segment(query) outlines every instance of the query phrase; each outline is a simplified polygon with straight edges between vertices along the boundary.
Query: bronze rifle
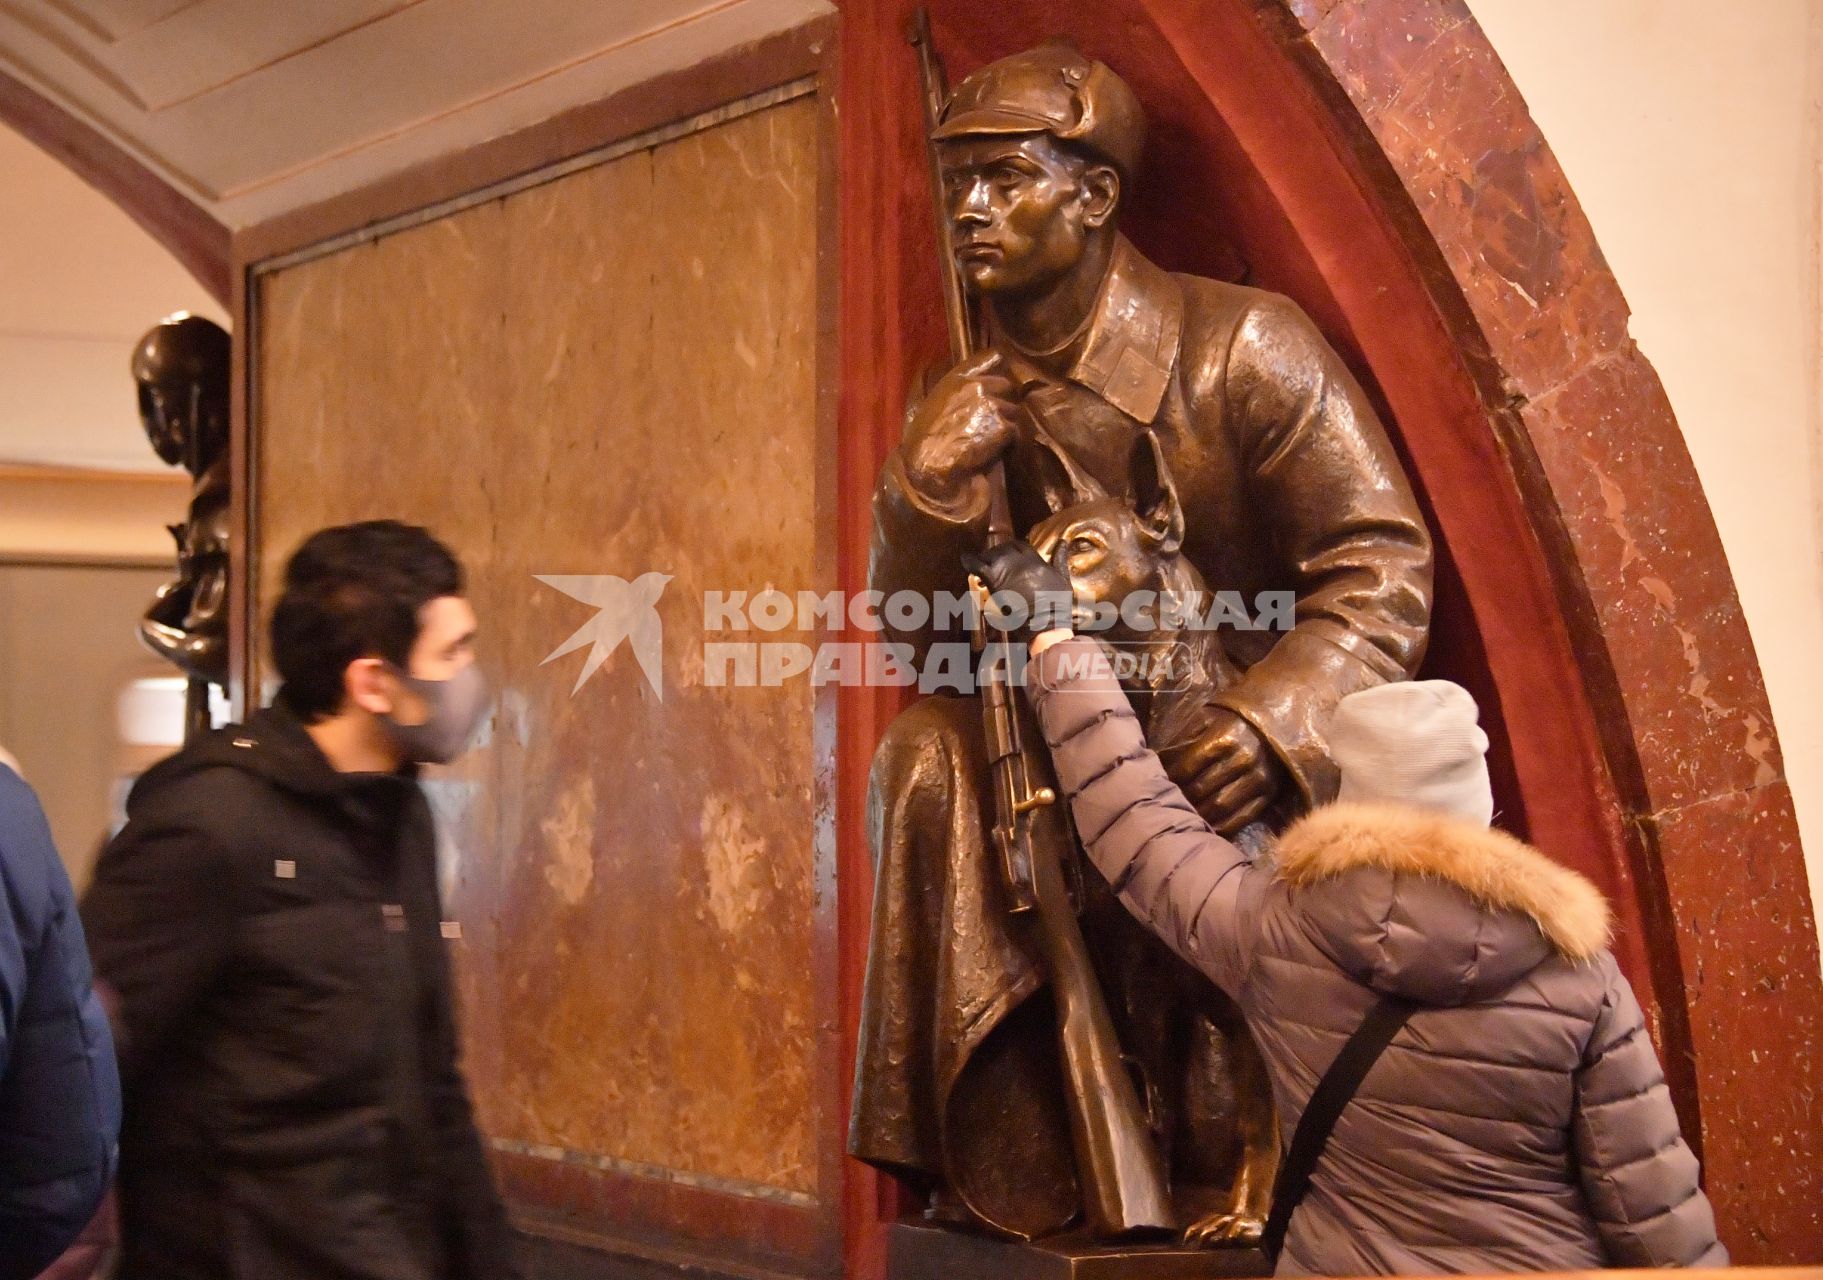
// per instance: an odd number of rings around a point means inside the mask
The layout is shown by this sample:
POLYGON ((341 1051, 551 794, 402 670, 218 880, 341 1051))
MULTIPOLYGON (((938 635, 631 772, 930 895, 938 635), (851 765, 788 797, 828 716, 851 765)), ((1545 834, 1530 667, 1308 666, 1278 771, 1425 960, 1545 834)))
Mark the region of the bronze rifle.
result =
MULTIPOLYGON (((982 583, 970 577, 976 603, 973 642, 980 659, 977 680, 994 789, 993 842, 1000 857, 1011 911, 1033 915, 1055 1002, 1073 1151, 1091 1233, 1103 1239, 1172 1229, 1167 1175, 1132 1077, 1128 1073, 1111 1016, 1083 936, 1065 877, 1065 860, 1076 856, 1075 837, 1053 786, 1034 784, 1050 778, 1049 762, 1030 743, 1039 739, 1028 712, 1013 690, 1013 641, 1009 631, 989 629, 990 606, 982 583)), ((907 34, 919 57, 930 175, 952 358, 959 364, 977 351, 976 326, 954 254, 938 149, 932 138, 948 96, 944 76, 930 37, 928 15, 921 7, 913 17, 907 34)), ((1014 538, 1004 460, 995 460, 986 476, 990 498, 987 545, 995 546, 1014 538)))

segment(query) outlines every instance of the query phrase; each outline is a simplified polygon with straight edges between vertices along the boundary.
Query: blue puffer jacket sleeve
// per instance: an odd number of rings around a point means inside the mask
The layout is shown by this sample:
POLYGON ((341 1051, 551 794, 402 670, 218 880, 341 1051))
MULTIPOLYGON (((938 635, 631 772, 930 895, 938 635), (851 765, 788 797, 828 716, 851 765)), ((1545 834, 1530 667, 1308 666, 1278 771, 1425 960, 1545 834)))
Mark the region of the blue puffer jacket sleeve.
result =
POLYGON ((28 1280, 53 1262, 91 1220, 112 1176, 121 1109, 119 1084, 107 1019, 93 990, 86 946, 72 891, 37 799, 16 773, 0 765, 0 1280, 28 1280))

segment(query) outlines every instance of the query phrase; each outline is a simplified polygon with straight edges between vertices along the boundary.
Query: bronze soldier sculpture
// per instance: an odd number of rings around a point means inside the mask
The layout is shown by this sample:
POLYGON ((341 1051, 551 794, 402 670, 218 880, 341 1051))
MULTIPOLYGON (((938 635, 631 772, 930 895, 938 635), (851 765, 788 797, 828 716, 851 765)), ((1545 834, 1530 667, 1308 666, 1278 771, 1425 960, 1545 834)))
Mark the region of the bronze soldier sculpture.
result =
POLYGON ((138 343, 131 358, 141 421, 155 452, 167 465, 184 467, 195 480, 187 523, 170 527, 177 546, 178 577, 160 589, 140 625, 141 638, 153 651, 178 667, 189 679, 186 715, 186 739, 210 728, 209 686, 226 686, 228 670, 227 591, 230 511, 228 461, 231 340, 225 329, 205 318, 179 312, 155 325, 138 343))
MULTIPOLYGON (((1012 525, 1025 532, 1054 514, 1056 456, 1102 495, 1134 504, 1136 448, 1149 431, 1182 528, 1172 546, 1214 591, 1295 593, 1295 624, 1285 631, 1223 630, 1220 674, 1163 757, 1211 825, 1229 834, 1332 798, 1337 780, 1322 737, 1327 714, 1350 691, 1413 674, 1426 646, 1431 598, 1432 545, 1401 467, 1366 397, 1311 323, 1284 297, 1158 269, 1117 232, 1116 213, 1139 163, 1145 119, 1132 90, 1107 67, 1060 43, 994 62, 957 86, 932 132, 955 263, 984 316, 984 345, 917 398, 875 490, 871 585, 882 592, 960 593, 963 555, 980 550, 990 528, 990 476, 1004 465, 1012 525)), ((877 881, 850 1150, 928 1193, 934 1214, 1032 1239, 1062 1230, 1092 1198, 1070 1140, 1072 1073, 1061 1068, 1053 1003, 1066 998, 1029 913, 1015 913, 990 841, 988 751, 975 698, 925 697, 894 721, 876 755, 869 793, 877 881)), ((1199 1241, 1243 1237, 1264 1211, 1276 1140, 1260 1138, 1262 1107, 1244 1033, 1172 957, 1158 953, 1093 874, 1070 869, 1087 944, 1172 1180, 1175 1226, 1199 1241)), ((893 636, 919 653, 961 637, 929 630, 893 636)))

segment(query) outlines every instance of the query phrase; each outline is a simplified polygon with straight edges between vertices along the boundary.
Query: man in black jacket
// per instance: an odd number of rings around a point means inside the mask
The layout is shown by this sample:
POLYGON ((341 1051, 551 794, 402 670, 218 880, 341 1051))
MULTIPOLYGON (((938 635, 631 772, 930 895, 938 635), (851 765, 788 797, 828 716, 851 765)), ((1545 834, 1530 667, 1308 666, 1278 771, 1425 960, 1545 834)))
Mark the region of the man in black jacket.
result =
POLYGON ((447 761, 465 749, 488 701, 473 656, 475 621, 454 556, 424 530, 384 521, 320 531, 294 554, 273 616, 271 657, 284 683, 272 708, 203 738, 147 774, 132 792, 128 824, 104 852, 83 906, 98 976, 118 1001, 116 1027, 126 1104, 119 1183, 125 1274, 133 1280, 500 1280, 515 1275, 508 1224, 485 1162, 459 1069, 448 965, 441 936, 432 814, 414 778, 417 763, 447 761))

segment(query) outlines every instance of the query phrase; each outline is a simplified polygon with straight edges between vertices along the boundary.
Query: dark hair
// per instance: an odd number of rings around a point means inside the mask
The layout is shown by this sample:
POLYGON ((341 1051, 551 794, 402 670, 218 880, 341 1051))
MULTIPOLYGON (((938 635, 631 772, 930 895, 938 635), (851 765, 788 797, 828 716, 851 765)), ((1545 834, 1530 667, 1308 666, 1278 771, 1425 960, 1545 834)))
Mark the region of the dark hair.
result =
POLYGON ((376 656, 404 669, 420 629, 420 609, 434 599, 463 594, 463 571, 451 551, 425 529, 383 519, 330 528, 311 535, 292 556, 285 569, 283 591, 271 618, 272 659, 284 684, 279 695, 285 706, 308 724, 337 713, 344 701, 346 669, 354 660, 376 656))

